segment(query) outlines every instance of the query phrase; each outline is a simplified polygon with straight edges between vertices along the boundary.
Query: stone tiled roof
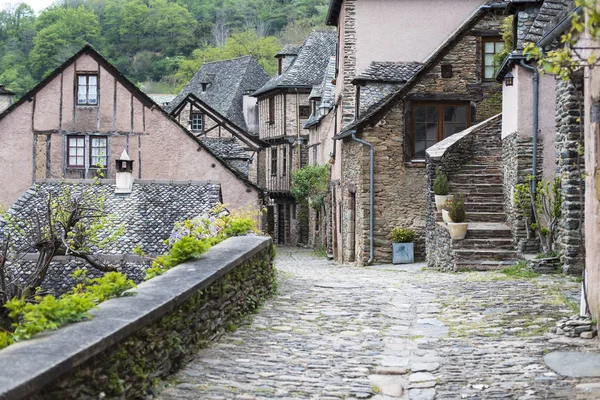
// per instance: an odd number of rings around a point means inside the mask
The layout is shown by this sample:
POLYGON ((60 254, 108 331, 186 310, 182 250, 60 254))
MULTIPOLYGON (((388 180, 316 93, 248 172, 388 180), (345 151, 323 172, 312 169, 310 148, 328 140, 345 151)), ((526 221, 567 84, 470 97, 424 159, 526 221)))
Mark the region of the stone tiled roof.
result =
POLYGON ((276 56, 297 55, 302 47, 302 45, 300 44, 286 44, 276 55, 276 56))
MULTIPOLYGON (((320 97, 321 99, 317 107, 318 110, 325 108, 329 110, 334 107, 335 99, 335 86, 332 82, 335 77, 336 61, 336 56, 331 56, 321 83, 319 85, 315 85, 309 97, 313 97, 313 92, 319 94, 314 96, 315 97, 320 97)), ((311 114, 304 126, 304 128, 308 128, 319 123, 324 117, 320 113, 317 115, 311 114)))
POLYGON ((232 167, 238 170, 246 176, 248 176, 249 168, 249 159, 253 153, 245 149, 236 138, 201 138, 199 139, 208 147, 221 157, 232 167))
POLYGON ((535 43, 563 17, 574 7, 574 0, 545 0, 541 6, 531 26, 524 39, 525 42, 531 42, 535 43))
POLYGON ((307 38, 303 44, 296 58, 290 66, 280 75, 270 80, 253 94, 255 96, 261 95, 274 90, 286 88, 308 88, 312 89, 313 86, 321 83, 330 58, 336 51, 336 31, 313 31, 307 38))
POLYGON ((172 94, 148 94, 149 97, 155 102, 164 108, 167 108, 171 102, 175 99, 176 95, 172 94))
MULTIPOLYGON (((98 250, 99 254, 132 254, 135 247, 139 245, 146 254, 163 254, 167 249, 163 241, 169 237, 175 222, 199 216, 214 207, 221 199, 220 185, 211 183, 201 182, 135 181, 131 195, 118 195, 114 193, 115 189, 114 181, 106 180, 99 184, 93 184, 88 181, 69 181, 47 180, 35 184, 17 200, 8 212, 13 216, 26 217, 36 209, 42 208, 48 193, 60 193, 66 186, 75 194, 87 190, 91 190, 100 197, 105 198, 105 211, 115 217, 118 222, 124 224, 125 230, 123 235, 106 249, 98 250)), ((17 239, 15 244, 24 243, 23 239, 17 239)))
POLYGON ((368 68, 354 78, 354 81, 373 81, 396 82, 406 82, 422 68, 422 64, 417 62, 377 62, 375 61, 370 64, 368 68))
POLYGON ((268 75, 251 55, 227 60, 205 63, 196 73, 190 81, 168 106, 167 111, 172 112, 191 92, 222 115, 244 130, 248 131, 243 112, 243 95, 253 92, 264 85, 269 79, 268 75), (206 83, 206 91, 202 91, 202 83, 206 83))

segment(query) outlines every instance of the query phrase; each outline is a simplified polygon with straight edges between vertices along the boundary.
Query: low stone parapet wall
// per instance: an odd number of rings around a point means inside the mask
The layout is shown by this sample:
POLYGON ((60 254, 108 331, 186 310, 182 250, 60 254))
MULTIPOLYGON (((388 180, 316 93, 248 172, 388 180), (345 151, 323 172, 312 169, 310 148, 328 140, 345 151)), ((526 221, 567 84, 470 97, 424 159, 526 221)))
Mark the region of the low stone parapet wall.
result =
POLYGON ((0 399, 88 399, 109 398, 132 399, 144 398, 149 389, 161 379, 175 372, 193 356, 197 350, 216 338, 239 321, 242 316, 258 307, 266 297, 275 291, 274 249, 271 239, 264 237, 233 237, 212 248, 200 259, 182 264, 155 278, 139 285, 131 296, 117 298, 104 302, 91 312, 93 319, 67 326, 56 331, 40 334, 32 339, 14 344, 0 352, 0 363, 3 367, 0 376, 0 399))

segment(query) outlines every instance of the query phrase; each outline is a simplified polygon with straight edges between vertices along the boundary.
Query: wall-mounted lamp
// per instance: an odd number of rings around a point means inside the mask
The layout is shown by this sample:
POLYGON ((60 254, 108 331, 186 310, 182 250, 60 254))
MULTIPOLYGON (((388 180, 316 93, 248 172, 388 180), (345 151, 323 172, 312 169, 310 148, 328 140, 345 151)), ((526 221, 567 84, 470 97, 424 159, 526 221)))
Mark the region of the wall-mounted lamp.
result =
POLYGON ((514 77, 510 72, 505 75, 504 80, 506 86, 513 86, 514 81, 514 77))

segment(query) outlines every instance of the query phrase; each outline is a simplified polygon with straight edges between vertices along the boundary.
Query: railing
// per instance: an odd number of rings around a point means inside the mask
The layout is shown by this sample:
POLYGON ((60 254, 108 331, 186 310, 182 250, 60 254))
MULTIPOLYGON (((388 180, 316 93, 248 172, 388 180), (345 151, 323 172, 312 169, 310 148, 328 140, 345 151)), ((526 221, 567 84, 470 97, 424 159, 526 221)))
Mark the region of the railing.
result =
POLYGON ((274 193, 289 193, 290 189, 290 177, 287 173, 285 176, 273 175, 268 175, 266 181, 266 187, 267 191, 274 193))

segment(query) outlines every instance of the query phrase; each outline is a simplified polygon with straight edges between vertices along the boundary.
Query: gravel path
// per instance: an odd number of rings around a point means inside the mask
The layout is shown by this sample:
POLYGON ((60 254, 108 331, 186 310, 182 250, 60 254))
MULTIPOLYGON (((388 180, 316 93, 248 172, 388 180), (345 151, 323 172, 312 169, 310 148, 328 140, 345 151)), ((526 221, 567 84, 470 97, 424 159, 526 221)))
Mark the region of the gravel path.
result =
POLYGON ((489 272, 452 274, 432 272, 424 269, 424 265, 359 267, 343 266, 319 257, 309 250, 278 248, 277 267, 280 272, 279 294, 267 302, 262 309, 247 322, 197 354, 193 361, 169 380, 158 398, 165 399, 332 399, 348 398, 397 399, 600 399, 600 378, 569 378, 558 376, 544 365, 543 356, 550 351, 563 350, 598 351, 598 340, 568 339, 547 332, 557 320, 573 313, 563 302, 564 296, 576 297, 578 283, 567 277, 547 276, 535 279, 509 279, 502 274, 489 272))

